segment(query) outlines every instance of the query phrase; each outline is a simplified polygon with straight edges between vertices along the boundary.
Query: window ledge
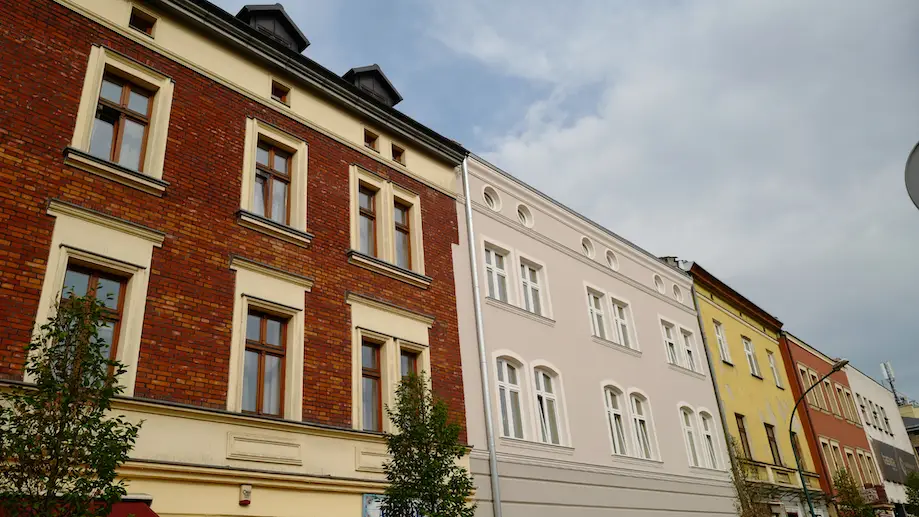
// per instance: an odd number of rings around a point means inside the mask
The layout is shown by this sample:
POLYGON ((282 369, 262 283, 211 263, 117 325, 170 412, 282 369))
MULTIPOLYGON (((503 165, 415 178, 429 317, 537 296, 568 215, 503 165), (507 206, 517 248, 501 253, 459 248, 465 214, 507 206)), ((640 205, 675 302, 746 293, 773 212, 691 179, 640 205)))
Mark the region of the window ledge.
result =
POLYGON ((561 445, 550 444, 521 439, 506 437, 501 436, 499 439, 501 445, 513 448, 520 448, 568 455, 570 456, 574 454, 575 449, 572 447, 561 445))
POLYGON ((352 249, 347 252, 349 263, 369 270, 401 281, 420 288, 426 289, 431 285, 433 278, 414 272, 352 249))
POLYGON ((764 378, 760 375, 754 374, 756 373, 751 373, 751 376, 756 378, 762 381, 764 378))
POLYGON ((705 379, 705 375, 701 373, 685 368, 681 366, 670 363, 668 363, 668 367, 672 370, 694 377, 698 379, 705 379))
POLYGON ((734 363, 733 363, 730 361, 722 359, 722 363, 723 363, 731 367, 734 367, 734 363))
POLYGON ((308 247, 313 238, 313 234, 298 230, 292 227, 280 224, 276 222, 248 211, 240 209, 237 213, 239 225, 280 239, 302 247, 308 247))
POLYGON ((664 462, 657 459, 650 459, 626 455, 611 454, 611 457, 614 461, 636 465, 640 465, 651 466, 661 468, 664 462))
POLYGON ((599 344, 626 354, 631 355, 635 357, 642 357, 642 351, 626 347, 610 340, 609 340, 593 335, 591 337, 593 341, 599 344))
POLYGON ((518 307, 491 297, 486 297, 485 301, 487 304, 512 313, 516 314, 549 326, 554 328, 556 321, 518 307))
POLYGON ((690 471, 696 471, 706 473, 724 472, 725 471, 719 468, 715 468, 704 466, 697 466, 689 465, 690 471))
POLYGON ((159 197, 163 196, 169 183, 137 171, 132 170, 107 160, 96 157, 73 147, 67 147, 64 151, 64 163, 79 169, 105 178, 159 197))

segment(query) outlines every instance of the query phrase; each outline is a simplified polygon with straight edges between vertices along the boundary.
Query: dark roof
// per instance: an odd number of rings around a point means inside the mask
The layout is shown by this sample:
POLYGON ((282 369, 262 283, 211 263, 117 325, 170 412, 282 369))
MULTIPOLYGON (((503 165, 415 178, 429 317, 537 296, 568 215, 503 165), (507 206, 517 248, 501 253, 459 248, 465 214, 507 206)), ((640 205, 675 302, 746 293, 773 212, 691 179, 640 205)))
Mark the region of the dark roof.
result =
POLYGON ((252 4, 243 6, 236 16, 236 17, 249 24, 252 15, 255 13, 265 13, 275 15, 275 19, 279 20, 285 25, 289 32, 297 41, 297 48, 300 53, 309 46, 310 42, 286 12, 284 8, 279 2, 275 4, 252 4))
POLYGON ((377 80, 388 92, 392 102, 391 107, 399 103, 403 98, 396 89, 383 72, 381 68, 378 64, 373 64, 368 66, 352 68, 341 77, 346 80, 354 84, 354 79, 359 76, 366 75, 370 76, 377 80))
POLYGON ((359 88, 306 56, 267 37, 261 32, 207 0, 147 0, 165 10, 172 12, 194 23, 207 26, 215 36, 222 38, 230 44, 246 51, 257 59, 283 65, 287 72, 312 85, 320 93, 336 103, 345 104, 349 109, 363 117, 382 122, 404 137, 412 140, 444 159, 457 164, 469 153, 461 144, 440 134, 410 117, 391 107, 362 93, 359 88))
POLYGON ((909 430, 915 430, 915 428, 919 427, 919 418, 909 417, 902 417, 904 423, 908 431, 909 430))
POLYGON ((749 315, 760 320, 764 324, 772 327, 777 331, 781 330, 783 323, 779 320, 719 279, 699 265, 698 262, 693 262, 689 271, 693 278, 708 286, 711 290, 741 306, 745 311, 749 315))

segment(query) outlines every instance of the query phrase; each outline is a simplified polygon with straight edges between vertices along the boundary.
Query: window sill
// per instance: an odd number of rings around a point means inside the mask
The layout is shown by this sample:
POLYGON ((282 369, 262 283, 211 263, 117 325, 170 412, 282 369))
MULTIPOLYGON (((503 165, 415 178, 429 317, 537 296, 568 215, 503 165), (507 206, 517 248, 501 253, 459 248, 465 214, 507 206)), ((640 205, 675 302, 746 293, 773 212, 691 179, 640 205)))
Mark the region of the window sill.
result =
POLYGON ((701 473, 706 473, 725 472, 722 469, 703 466, 697 466, 689 465, 690 471, 697 471, 701 473))
POLYGON ((612 461, 636 465, 640 465, 651 466, 661 468, 664 462, 657 459, 650 459, 626 455, 611 454, 612 461))
POLYGON ((639 350, 633 349, 619 344, 610 340, 609 340, 593 335, 591 337, 593 341, 599 344, 614 350, 636 357, 641 357, 643 353, 639 350))
POLYGON ((570 456, 574 454, 575 449, 570 446, 550 444, 522 439, 506 437, 499 437, 500 445, 512 448, 518 448, 541 451, 559 454, 564 454, 570 456))
POLYGON ((163 196, 169 183, 145 174, 124 167, 112 162, 91 155, 73 147, 67 147, 64 151, 64 163, 68 165, 159 197, 163 196))
POLYGON ((760 375, 754 374, 756 373, 751 373, 751 376, 756 378, 762 381, 765 379, 760 375))
POLYGON ((777 388, 784 391, 786 389, 782 386, 778 385, 776 385, 776 389, 777 388))
POLYGON ((734 364, 732 362, 722 359, 722 363, 723 363, 731 367, 734 367, 734 364))
POLYGON ((668 367, 672 370, 694 377, 698 379, 705 379, 705 375, 701 373, 685 368, 681 366, 670 363, 668 363, 668 367))
POLYGON ((432 283, 433 278, 400 267, 352 249, 347 252, 349 263, 395 279, 420 288, 427 289, 432 283))
POLYGON ((279 223, 245 210, 240 209, 237 213, 238 219, 238 223, 242 226, 294 244, 303 247, 308 247, 313 239, 313 235, 279 223))
POLYGON ((486 304, 490 305, 514 314, 524 317, 551 327, 555 326, 556 321, 507 303, 490 297, 485 297, 486 304))

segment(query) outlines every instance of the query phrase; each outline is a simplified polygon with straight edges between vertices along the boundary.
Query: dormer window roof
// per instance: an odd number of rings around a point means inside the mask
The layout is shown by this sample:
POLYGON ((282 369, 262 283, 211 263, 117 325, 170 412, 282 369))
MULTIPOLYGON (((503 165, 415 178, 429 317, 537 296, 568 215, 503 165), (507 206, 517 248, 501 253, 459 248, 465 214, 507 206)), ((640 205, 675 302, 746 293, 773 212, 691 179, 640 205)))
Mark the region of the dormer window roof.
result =
POLYGON ((375 64, 369 66, 359 67, 351 69, 343 75, 343 79, 353 84, 363 92, 368 94, 390 107, 393 107, 401 101, 402 97, 382 71, 379 65, 375 64))
POLYGON ((309 46, 310 42, 300 30, 286 12, 281 4, 251 4, 245 6, 237 13, 236 17, 275 41, 297 52, 301 52, 309 46))

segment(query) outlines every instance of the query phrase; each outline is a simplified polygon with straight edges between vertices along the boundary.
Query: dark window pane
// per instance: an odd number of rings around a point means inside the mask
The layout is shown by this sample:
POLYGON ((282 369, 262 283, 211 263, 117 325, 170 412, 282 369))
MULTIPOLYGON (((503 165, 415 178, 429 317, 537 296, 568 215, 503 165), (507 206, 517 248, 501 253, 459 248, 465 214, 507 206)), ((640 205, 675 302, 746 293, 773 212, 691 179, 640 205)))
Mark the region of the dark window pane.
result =
POLYGON ((259 357, 258 353, 246 350, 243 377, 243 386, 242 411, 256 411, 258 383, 258 367, 259 357))
POLYGON ((276 222, 283 224, 287 224, 287 184, 276 180, 272 182, 273 186, 271 215, 271 219, 276 222))
POLYGON ((252 211, 257 214, 263 216, 265 215, 265 186, 266 178, 257 175, 255 180, 254 197, 252 211))
POLYGON ((397 224, 407 225, 407 209, 400 205, 395 205, 394 210, 394 219, 397 224))
POLYGON ((374 224, 373 220, 364 216, 360 216, 360 252, 370 255, 375 255, 375 245, 374 224))
POLYGON ((396 260, 396 265, 405 268, 409 268, 410 266, 409 234, 398 231, 395 234, 396 260))
POLYGON ((257 163, 262 165, 269 166, 269 153, 268 149, 262 147, 258 147, 257 150, 257 156, 256 154, 257 163))
POLYGON ((71 291, 74 296, 80 297, 85 296, 88 290, 89 279, 89 275, 81 272, 71 270, 67 270, 65 275, 64 284, 64 290, 65 296, 68 296, 71 291))
POLYGON ((280 346, 282 342, 282 336, 281 334, 282 324, 279 320, 267 319, 266 338, 266 342, 271 345, 280 346))
POLYGON ((102 354, 104 358, 110 358, 114 336, 114 323, 110 322, 106 322, 98 327, 98 337, 103 344, 102 349, 102 354))
POLYGON ((133 170, 139 170, 140 165, 141 152, 144 140, 145 126, 131 119, 125 119, 120 153, 118 163, 123 166, 133 170))
POLYGON ((117 104, 121 103, 122 86, 106 79, 103 79, 100 96, 105 99, 117 104))
POLYGON ((100 278, 96 292, 96 298, 101 301, 109 309, 117 310, 121 294, 121 286, 120 282, 110 279, 100 278))
POLYGON ((370 369, 378 369, 377 354, 377 349, 372 346, 366 345, 362 345, 362 367, 370 369))
POLYGON ((417 355, 413 353, 404 351, 401 354, 401 375, 405 377, 413 373, 417 373, 417 355))
POLYGON ((286 173, 288 169, 288 157, 279 153, 275 153, 275 158, 274 169, 282 172, 286 173))
POLYGON ((262 412, 267 414, 276 415, 280 415, 281 369, 281 361, 279 357, 268 355, 265 356, 264 388, 262 406, 262 412))
POLYGON ((359 191, 359 206, 365 210, 374 211, 373 204, 373 194, 364 188, 359 191))
POLYGON ((117 114, 113 116, 109 109, 104 108, 98 113, 93 125, 90 146, 90 155, 107 160, 111 160, 112 156, 112 151, 115 120, 117 120, 117 114))
POLYGON ((246 337, 248 340, 259 341, 260 339, 260 325, 261 319, 257 315, 249 314, 247 318, 246 331, 246 337))
POLYGON ((375 379, 363 377, 362 394, 362 404, 363 426, 364 430, 380 431, 378 402, 379 398, 379 381, 375 379))
POLYGON ((149 98, 146 94, 135 90, 132 90, 129 95, 128 106, 129 109, 141 114, 146 115, 148 114, 149 98))

